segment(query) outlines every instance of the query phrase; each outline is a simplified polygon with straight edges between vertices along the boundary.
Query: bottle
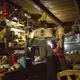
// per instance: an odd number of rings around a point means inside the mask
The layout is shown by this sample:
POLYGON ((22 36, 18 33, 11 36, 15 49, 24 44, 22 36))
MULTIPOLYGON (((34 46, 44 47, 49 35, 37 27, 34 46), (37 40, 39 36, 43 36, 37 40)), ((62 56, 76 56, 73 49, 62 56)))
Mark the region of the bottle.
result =
POLYGON ((23 68, 26 68, 27 67, 26 62, 26 56, 24 55, 22 55, 21 60, 21 64, 23 68))

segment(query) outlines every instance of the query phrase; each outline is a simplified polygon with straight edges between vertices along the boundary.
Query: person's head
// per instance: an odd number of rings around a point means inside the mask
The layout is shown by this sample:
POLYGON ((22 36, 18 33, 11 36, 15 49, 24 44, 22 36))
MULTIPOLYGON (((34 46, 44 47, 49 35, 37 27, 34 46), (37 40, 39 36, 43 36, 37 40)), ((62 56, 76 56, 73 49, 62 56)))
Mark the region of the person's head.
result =
POLYGON ((55 40, 47 40, 47 44, 53 49, 55 49, 57 46, 57 44, 55 40))

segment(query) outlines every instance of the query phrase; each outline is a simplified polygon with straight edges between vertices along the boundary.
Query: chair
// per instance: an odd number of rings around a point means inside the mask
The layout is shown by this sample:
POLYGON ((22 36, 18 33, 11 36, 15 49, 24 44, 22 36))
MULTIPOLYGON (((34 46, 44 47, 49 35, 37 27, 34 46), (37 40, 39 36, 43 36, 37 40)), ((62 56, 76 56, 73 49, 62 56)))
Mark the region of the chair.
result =
POLYGON ((58 72, 57 75, 57 80, 61 80, 61 77, 67 76, 67 80, 72 80, 70 76, 71 75, 75 75, 76 77, 77 75, 76 80, 80 80, 80 70, 63 70, 65 71, 58 72))
POLYGON ((5 76, 5 73, 0 73, 0 80, 2 80, 2 77, 5 76))

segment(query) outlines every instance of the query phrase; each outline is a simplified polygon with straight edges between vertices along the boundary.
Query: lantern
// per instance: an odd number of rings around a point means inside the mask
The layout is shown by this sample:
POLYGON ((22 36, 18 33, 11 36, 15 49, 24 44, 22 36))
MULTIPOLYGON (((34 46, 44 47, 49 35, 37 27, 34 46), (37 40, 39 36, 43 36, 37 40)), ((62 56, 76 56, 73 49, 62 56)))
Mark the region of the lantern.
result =
POLYGON ((63 41, 62 37, 65 33, 65 31, 63 27, 61 26, 59 26, 56 31, 56 37, 59 41, 58 40, 59 47, 61 47, 62 49, 63 45, 63 41))
POLYGON ((2 15, 6 17, 9 15, 9 7, 7 3, 4 3, 4 5, 2 9, 2 15))
POLYGON ((64 28, 61 26, 59 26, 56 31, 56 38, 60 39, 65 33, 64 28))

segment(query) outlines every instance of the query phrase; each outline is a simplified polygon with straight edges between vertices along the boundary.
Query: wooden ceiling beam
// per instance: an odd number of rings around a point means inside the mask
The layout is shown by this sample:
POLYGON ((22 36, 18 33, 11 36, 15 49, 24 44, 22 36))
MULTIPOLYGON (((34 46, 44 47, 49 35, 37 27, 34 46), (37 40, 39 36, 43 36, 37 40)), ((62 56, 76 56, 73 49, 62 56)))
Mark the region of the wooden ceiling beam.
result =
POLYGON ((62 23, 62 21, 58 19, 55 15, 50 12, 39 0, 32 0, 36 5, 48 14, 53 20, 54 22, 54 19, 57 25, 63 24, 62 23))

